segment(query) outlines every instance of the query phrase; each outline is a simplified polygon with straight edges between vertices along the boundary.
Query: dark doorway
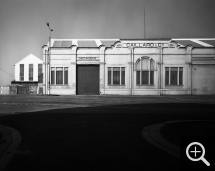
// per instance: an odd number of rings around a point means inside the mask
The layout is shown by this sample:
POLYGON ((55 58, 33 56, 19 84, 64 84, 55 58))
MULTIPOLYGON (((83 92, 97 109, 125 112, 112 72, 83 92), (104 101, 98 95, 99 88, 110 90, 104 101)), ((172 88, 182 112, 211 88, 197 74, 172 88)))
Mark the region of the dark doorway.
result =
POLYGON ((77 95, 99 95, 99 65, 77 65, 77 78, 76 76, 77 82, 77 95))

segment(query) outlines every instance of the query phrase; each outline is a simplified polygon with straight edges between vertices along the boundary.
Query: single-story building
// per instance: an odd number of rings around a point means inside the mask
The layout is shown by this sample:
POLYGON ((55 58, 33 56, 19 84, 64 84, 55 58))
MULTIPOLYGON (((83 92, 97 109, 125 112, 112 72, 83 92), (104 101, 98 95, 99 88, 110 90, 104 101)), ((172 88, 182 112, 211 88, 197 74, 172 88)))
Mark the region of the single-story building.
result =
POLYGON ((51 47, 49 50, 49 44, 43 46, 43 82, 44 86, 43 91, 44 94, 87 95, 113 94, 128 95, 194 95, 215 94, 215 38, 206 39, 200 38, 198 39, 51 39, 51 47))
MULTIPOLYGON (((28 55, 19 61, 15 64, 14 63, 15 80, 11 82, 11 85, 13 85, 12 89, 14 90, 14 93, 23 94, 35 94, 39 93, 39 82, 38 84, 39 76, 40 78, 43 74, 42 75, 43 67, 43 61, 39 58, 36 56, 32 54, 30 54, 28 55), (17 89, 17 90, 14 89, 18 88, 17 89)), ((41 84, 41 88, 43 88, 43 84, 41 84)))

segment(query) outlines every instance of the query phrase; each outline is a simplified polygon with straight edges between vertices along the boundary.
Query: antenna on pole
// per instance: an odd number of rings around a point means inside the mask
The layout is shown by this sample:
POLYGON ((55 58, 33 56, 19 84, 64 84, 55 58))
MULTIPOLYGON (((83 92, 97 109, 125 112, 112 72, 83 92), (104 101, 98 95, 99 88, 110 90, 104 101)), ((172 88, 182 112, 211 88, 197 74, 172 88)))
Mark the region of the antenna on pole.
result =
POLYGON ((145 19, 145 6, 144 8, 144 40, 146 37, 146 32, 145 19))

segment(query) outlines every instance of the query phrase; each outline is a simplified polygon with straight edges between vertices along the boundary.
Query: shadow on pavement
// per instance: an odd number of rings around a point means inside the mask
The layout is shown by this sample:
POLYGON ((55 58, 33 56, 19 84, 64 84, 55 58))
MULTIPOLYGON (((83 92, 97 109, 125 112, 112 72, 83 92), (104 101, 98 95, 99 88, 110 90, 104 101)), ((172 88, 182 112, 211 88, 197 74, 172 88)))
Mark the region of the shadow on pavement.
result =
MULTIPOLYGON (((59 109, 37 112, 26 113, 1 117, 0 124, 9 126, 19 131, 22 136, 22 141, 18 149, 7 166, 6 171, 10 171, 19 169, 23 171, 53 170, 66 170, 70 169, 111 170, 121 169, 144 170, 180 170, 180 161, 144 140, 141 134, 142 129, 146 126, 167 121, 178 120, 204 120, 213 119, 215 111, 213 104, 188 104, 184 103, 172 104, 163 103, 161 104, 146 104, 124 105, 116 105, 96 107, 74 108, 59 109)), ((185 165, 188 169, 190 166, 185 165)))

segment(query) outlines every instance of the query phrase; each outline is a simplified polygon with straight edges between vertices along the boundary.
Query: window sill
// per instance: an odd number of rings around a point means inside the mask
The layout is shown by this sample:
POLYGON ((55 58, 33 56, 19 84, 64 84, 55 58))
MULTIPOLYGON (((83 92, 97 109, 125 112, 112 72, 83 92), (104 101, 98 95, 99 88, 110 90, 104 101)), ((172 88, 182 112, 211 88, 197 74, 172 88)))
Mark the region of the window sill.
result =
POLYGON ((170 89, 183 89, 184 85, 165 85, 165 88, 170 89))
POLYGON ((121 85, 115 84, 117 85, 107 85, 110 86, 127 86, 125 85, 121 85))
POLYGON ((185 85, 164 85, 167 87, 183 87, 185 85))
POLYGON ((136 86, 156 86, 154 84, 152 85, 145 84, 139 85, 141 84, 136 84, 136 86))
POLYGON ((70 88, 69 85, 51 85, 51 88, 57 88, 55 89, 62 88, 70 88))

